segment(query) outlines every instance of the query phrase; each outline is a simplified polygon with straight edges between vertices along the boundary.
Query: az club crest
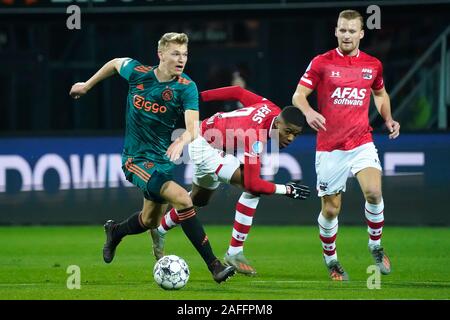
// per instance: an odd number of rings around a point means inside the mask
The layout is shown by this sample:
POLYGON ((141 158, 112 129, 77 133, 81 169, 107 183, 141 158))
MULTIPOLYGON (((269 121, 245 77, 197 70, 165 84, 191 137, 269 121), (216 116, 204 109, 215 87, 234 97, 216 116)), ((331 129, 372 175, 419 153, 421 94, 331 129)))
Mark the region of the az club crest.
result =
POLYGON ((372 79, 373 75, 372 74, 372 69, 370 68, 363 68, 362 71, 362 78, 368 80, 372 79))

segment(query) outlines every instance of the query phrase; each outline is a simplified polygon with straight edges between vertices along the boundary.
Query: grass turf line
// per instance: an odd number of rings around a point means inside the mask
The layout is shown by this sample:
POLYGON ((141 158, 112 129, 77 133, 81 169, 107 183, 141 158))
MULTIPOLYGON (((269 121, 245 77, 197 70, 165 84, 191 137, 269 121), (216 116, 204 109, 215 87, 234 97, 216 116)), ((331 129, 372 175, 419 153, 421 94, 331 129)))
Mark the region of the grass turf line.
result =
MULTIPOLYGON (((252 230, 246 243, 245 252, 247 257, 258 271, 258 277, 248 277, 238 274, 227 282, 219 285, 215 283, 200 257, 179 228, 169 232, 166 242, 166 253, 179 255, 187 261, 191 272, 190 279, 186 287, 178 291, 165 291, 159 288, 153 280, 152 271, 155 260, 151 254, 151 243, 148 233, 126 237, 119 246, 114 261, 108 265, 103 262, 101 255, 104 237, 102 226, 62 227, 0 227, 0 299, 206 299, 249 299, 253 300, 282 299, 450 299, 450 275, 447 270, 450 263, 450 228, 414 228, 388 227, 384 229, 383 244, 392 261, 393 273, 387 276, 381 276, 381 290, 368 290, 367 285, 367 267, 374 263, 367 249, 367 232, 364 226, 352 227, 340 226, 337 242, 338 257, 350 277, 349 283, 336 283, 329 280, 321 255, 321 247, 316 226, 301 227, 261 226, 255 225, 252 230), (81 271, 81 290, 67 290, 66 281, 70 275, 66 271, 69 265, 78 265, 81 271)), ((227 249, 231 234, 231 226, 209 226, 205 227, 216 255, 221 258, 227 249)))

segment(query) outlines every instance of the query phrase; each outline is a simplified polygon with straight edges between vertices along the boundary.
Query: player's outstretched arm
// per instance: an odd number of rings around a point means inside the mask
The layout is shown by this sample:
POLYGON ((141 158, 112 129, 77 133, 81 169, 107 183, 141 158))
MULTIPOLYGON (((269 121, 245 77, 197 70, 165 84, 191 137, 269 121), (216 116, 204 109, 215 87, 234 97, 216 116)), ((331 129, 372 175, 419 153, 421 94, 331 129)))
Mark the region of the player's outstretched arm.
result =
POLYGON ((394 139, 398 137, 400 133, 400 124, 392 118, 391 109, 390 99, 388 94, 384 87, 379 90, 373 90, 374 101, 377 109, 380 114, 384 120, 387 128, 389 132, 389 138, 394 139))
POLYGON ((208 90, 201 92, 201 96, 202 100, 206 102, 211 101, 224 101, 229 100, 238 101, 246 107, 256 103, 258 103, 264 100, 264 98, 254 93, 239 86, 230 86, 214 89, 208 90))
POLYGON ((326 121, 325 117, 313 109, 306 98, 313 92, 313 90, 302 85, 298 85, 296 90, 292 98, 293 105, 300 109, 305 116, 306 120, 310 127, 317 131, 322 130, 326 131, 325 125, 326 121))
POLYGON ((248 154, 244 154, 244 189, 254 194, 277 194, 284 195, 293 199, 304 200, 310 196, 310 190, 308 186, 299 184, 292 182, 286 184, 286 185, 273 183, 265 180, 260 177, 261 165, 259 157, 252 157, 248 154))
POLYGON ((123 62, 126 58, 116 58, 109 61, 92 76, 88 81, 75 83, 72 87, 69 94, 70 94, 72 98, 77 99, 84 95, 93 87, 98 83, 103 80, 115 74, 119 73, 120 68, 123 62))

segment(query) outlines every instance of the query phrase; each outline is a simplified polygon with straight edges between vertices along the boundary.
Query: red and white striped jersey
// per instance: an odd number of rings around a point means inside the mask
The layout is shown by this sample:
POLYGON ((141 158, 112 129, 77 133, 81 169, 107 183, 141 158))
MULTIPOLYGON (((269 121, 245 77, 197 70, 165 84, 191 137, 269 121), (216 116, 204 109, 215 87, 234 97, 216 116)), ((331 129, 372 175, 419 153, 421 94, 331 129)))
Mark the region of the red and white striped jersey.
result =
POLYGON ((281 112, 280 108, 267 99, 242 88, 237 86, 233 86, 204 91, 200 94, 203 101, 222 100, 231 100, 240 101, 244 106, 244 108, 229 112, 220 112, 207 119, 203 120, 201 126, 201 134, 204 139, 216 149, 220 149, 230 153, 236 152, 240 146, 244 149, 244 184, 246 189, 251 192, 257 193, 270 194, 275 192, 275 184, 261 179, 260 176, 261 165, 259 157, 269 138, 271 129, 275 119, 281 112))
POLYGON ((355 56, 348 56, 343 54, 336 48, 314 58, 301 78, 298 84, 317 91, 318 110, 326 119, 326 131, 318 130, 316 151, 350 150, 368 142, 372 141, 372 129, 369 123, 368 111, 370 102, 371 89, 378 90, 384 88, 382 64, 379 60, 359 50, 355 56))

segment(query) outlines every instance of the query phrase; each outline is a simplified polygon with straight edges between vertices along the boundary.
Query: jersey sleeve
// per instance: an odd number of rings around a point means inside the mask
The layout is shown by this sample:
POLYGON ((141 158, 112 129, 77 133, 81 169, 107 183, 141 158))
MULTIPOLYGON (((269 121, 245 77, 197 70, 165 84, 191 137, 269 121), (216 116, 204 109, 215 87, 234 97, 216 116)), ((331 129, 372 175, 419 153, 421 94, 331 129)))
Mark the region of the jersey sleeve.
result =
POLYGON ((198 90, 196 85, 192 80, 190 83, 184 91, 181 97, 182 103, 182 105, 185 111, 188 110, 193 110, 198 111, 199 109, 199 95, 198 90))
POLYGON ((202 100, 206 102, 211 101, 221 101, 232 100, 241 102, 245 107, 258 103, 262 102, 267 100, 265 98, 247 90, 239 86, 230 86, 228 87, 218 88, 216 89, 208 90, 201 92, 201 96, 202 100))
POLYGON ((316 88, 320 80, 320 61, 318 57, 315 57, 310 63, 307 68, 305 72, 301 78, 298 84, 298 85, 302 85, 313 90, 316 88))
POLYGON ((383 88, 384 86, 383 73, 383 69, 382 65, 380 61, 378 61, 377 70, 377 74, 375 79, 372 85, 372 89, 375 90, 379 90, 383 88))
POLYGON ((254 194, 271 194, 275 193, 276 188, 275 184, 265 180, 260 177, 261 171, 261 164, 260 155, 263 151, 264 143, 257 139, 253 139, 247 138, 245 141, 244 164, 244 188, 248 191, 254 194))
POLYGON ((121 66, 119 74, 126 80, 130 83, 134 82, 136 79, 147 67, 143 66, 139 61, 129 58, 126 58, 123 62, 121 66), (137 70, 142 70, 140 71, 137 70))

